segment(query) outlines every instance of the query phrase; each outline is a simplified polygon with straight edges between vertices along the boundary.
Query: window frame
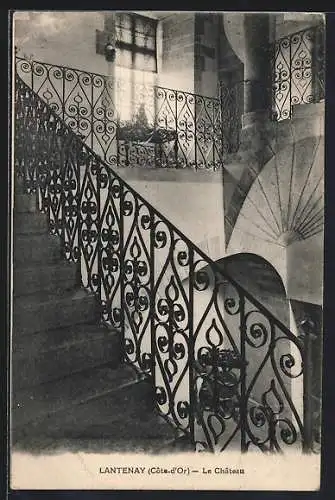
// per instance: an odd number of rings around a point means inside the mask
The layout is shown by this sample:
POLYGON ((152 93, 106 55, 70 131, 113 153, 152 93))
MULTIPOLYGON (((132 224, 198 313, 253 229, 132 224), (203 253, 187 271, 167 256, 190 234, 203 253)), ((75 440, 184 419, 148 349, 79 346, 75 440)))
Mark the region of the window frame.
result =
MULTIPOLYGON (((151 73, 157 73, 158 69, 157 54, 157 32, 158 20, 142 15, 129 12, 125 13, 121 11, 115 14, 125 14, 129 16, 131 24, 131 32, 132 42, 130 43, 122 41, 116 39, 115 44, 116 48, 118 48, 129 51, 131 55, 131 59, 132 63, 131 68, 127 66, 119 65, 119 67, 126 67, 130 69, 141 71, 145 71, 151 73), (154 28, 155 35, 154 36, 154 49, 149 48, 140 46, 135 43, 136 31, 136 25, 138 19, 146 20, 144 22, 149 22, 154 28), (155 62, 154 65, 155 69, 153 71, 137 68, 136 68, 135 64, 136 54, 140 54, 149 55, 153 56, 155 62)), ((115 25, 118 26, 117 19, 115 19, 115 25)))

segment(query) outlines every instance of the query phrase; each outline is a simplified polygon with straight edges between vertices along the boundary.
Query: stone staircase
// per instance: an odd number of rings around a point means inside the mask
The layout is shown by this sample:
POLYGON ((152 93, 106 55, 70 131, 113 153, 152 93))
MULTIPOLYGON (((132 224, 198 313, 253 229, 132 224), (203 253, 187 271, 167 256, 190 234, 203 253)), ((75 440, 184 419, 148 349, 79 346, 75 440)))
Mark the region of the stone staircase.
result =
POLYGON ((60 238, 48 233, 47 215, 37 211, 35 196, 23 193, 22 186, 17 185, 15 190, 13 232, 13 310, 11 394, 12 420, 12 449, 41 453, 61 448, 71 450, 108 452, 119 451, 138 451, 157 453, 187 449, 189 443, 183 438, 177 437, 173 428, 155 413, 153 393, 150 382, 136 373, 131 367, 121 364, 121 345, 119 332, 99 324, 99 311, 95 297, 80 287, 77 264, 67 262, 62 256, 60 238))

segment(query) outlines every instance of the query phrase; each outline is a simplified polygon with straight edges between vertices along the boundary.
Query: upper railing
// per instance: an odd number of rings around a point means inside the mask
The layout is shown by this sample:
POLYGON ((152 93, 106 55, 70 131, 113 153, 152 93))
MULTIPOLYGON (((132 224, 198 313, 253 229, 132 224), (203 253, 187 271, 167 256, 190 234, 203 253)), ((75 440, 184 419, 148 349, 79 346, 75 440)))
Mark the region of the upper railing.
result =
POLYGON ((324 98, 325 84, 325 66, 324 25, 318 25, 278 39, 270 48, 269 57, 271 64, 271 83, 267 86, 257 82, 243 81, 229 87, 221 82, 218 99, 132 80, 125 80, 67 67, 29 60, 16 56, 16 72, 69 126, 76 134, 80 134, 84 141, 88 145, 111 166, 130 166, 207 169, 216 170, 222 167, 227 154, 238 151, 243 111, 243 90, 245 85, 256 84, 260 93, 269 96, 263 100, 270 103, 269 118, 279 121, 292 117, 292 105, 317 102, 324 98))
POLYGON ((41 210, 47 214, 51 233, 61 238, 65 258, 80 263, 82 284, 96 295, 100 305, 102 321, 121 330, 123 359, 143 374, 150 375, 154 388, 156 406, 159 412, 181 432, 190 436, 196 450, 221 451, 228 449, 275 451, 295 447, 309 452, 313 443, 308 374, 308 343, 293 334, 259 302, 198 248, 165 217, 124 181, 89 147, 57 113, 17 76, 15 94, 15 168, 27 192, 36 196, 41 210))
POLYGON ((317 26, 311 27, 281 38, 274 43, 271 48, 272 74, 272 110, 274 119, 279 121, 291 117, 293 105, 317 102, 324 99, 325 91, 325 54, 324 25, 322 24, 317 26))
POLYGON ((325 48, 324 25, 320 24, 294 33, 281 38, 269 46, 269 73, 263 76, 263 81, 247 80, 238 81, 228 86, 223 82, 219 82, 219 97, 221 104, 221 114, 223 133, 225 140, 225 154, 237 152, 240 146, 242 119, 244 112, 244 97, 248 86, 252 87, 253 94, 258 96, 256 100, 260 110, 265 111, 269 120, 278 122, 292 117, 292 106, 300 104, 317 103, 325 98, 325 48))
POLYGON ((226 128, 221 116, 221 108, 219 99, 129 80, 123 80, 81 70, 16 57, 16 72, 68 125, 76 134, 80 134, 84 141, 88 145, 111 166, 132 166, 207 169, 216 170, 222 167, 224 157, 229 148, 229 137, 225 135, 229 125, 229 112, 226 116, 226 128))

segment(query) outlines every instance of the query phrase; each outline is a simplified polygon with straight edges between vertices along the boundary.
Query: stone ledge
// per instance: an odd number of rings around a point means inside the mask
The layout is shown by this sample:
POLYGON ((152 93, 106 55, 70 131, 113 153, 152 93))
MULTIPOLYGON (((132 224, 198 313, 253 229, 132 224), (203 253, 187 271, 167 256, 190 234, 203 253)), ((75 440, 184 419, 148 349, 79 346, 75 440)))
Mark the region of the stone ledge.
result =
POLYGON ((155 168, 121 167, 113 170, 123 179, 127 181, 130 180, 150 181, 154 182, 161 181, 189 183, 222 183, 222 170, 213 171, 211 170, 195 170, 188 168, 183 169, 165 168, 167 169, 159 168, 155 168))
POLYGON ((292 118, 295 119, 304 118, 308 117, 310 119, 311 117, 320 116, 324 117, 325 111, 325 101, 323 100, 317 103, 301 104, 296 105, 292 107, 292 118))

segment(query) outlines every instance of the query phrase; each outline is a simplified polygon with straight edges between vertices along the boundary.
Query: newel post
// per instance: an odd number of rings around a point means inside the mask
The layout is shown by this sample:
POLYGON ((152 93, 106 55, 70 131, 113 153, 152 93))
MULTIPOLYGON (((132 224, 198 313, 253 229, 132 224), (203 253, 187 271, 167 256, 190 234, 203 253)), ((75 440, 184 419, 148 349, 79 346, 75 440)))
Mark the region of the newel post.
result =
POLYGON ((309 317, 300 322, 300 326, 304 334, 304 347, 303 370, 303 423, 304 427, 303 446, 303 451, 306 453, 311 453, 313 445, 313 412, 312 395, 313 373, 313 360, 312 356, 313 350, 313 343, 316 338, 315 329, 315 324, 309 317))

